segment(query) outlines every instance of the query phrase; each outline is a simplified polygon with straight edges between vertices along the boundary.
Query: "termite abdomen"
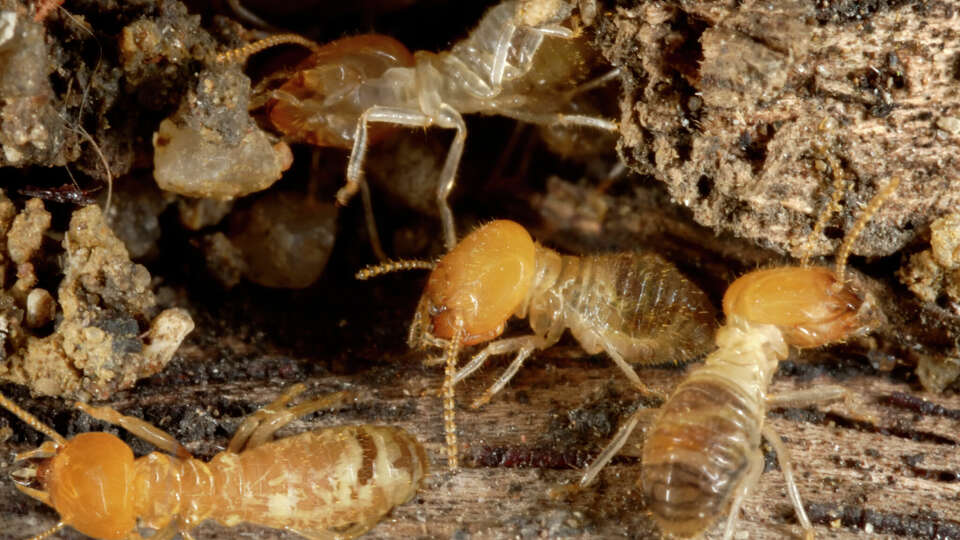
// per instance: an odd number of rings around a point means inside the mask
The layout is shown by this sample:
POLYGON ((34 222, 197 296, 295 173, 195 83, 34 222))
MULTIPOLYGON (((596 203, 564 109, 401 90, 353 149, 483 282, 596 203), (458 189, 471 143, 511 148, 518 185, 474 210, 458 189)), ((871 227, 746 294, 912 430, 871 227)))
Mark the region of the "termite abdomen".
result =
POLYGON ((749 469, 755 465, 761 434, 756 405, 739 388, 719 377, 697 378, 682 384, 664 406, 660 416, 644 444, 642 472, 640 486, 649 509, 662 531, 681 537, 689 537, 701 532, 726 512, 744 481, 750 481, 749 469))
MULTIPOLYGON (((652 253, 623 252, 583 257, 577 262, 575 257, 564 257, 564 267, 557 281, 558 285, 564 292, 569 327, 587 352, 598 353, 604 350, 604 342, 618 350, 626 361, 633 363, 652 364, 687 361, 706 351, 709 346, 716 323, 715 311, 705 293, 681 274, 671 263, 652 253)), ((531 308, 532 327, 538 328, 533 322, 536 312, 531 308)))
POLYGON ((209 490, 209 518, 228 525, 245 522, 294 531, 310 538, 332 534, 336 537, 350 538, 370 529, 392 508, 407 501, 414 495, 426 473, 428 461, 422 447, 413 436, 402 430, 388 426, 360 425, 334 427, 284 438, 238 454, 220 453, 209 465, 216 490, 209 490), (294 510, 278 511, 290 505, 294 510), (329 528, 319 529, 319 524, 325 524, 329 528))

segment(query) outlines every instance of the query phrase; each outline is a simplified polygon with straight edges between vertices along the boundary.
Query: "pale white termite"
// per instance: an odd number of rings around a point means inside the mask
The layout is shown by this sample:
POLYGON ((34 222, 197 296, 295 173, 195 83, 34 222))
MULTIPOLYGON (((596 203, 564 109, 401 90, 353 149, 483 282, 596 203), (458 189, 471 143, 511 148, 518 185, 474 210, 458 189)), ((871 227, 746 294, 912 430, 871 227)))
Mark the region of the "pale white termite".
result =
MULTIPOLYGON (((490 8, 468 37, 442 52, 417 51, 411 54, 402 44, 386 36, 371 34, 347 37, 321 47, 298 35, 281 34, 220 55, 219 61, 238 61, 266 48, 286 42, 308 46, 315 52, 262 101, 274 126, 292 140, 350 149, 345 185, 336 196, 343 205, 361 188, 365 190, 362 168, 368 148, 381 131, 370 125, 447 128, 457 130, 440 174, 436 194, 446 248, 451 250, 456 243, 455 225, 447 199, 452 190, 468 130, 462 115, 477 113, 494 114, 542 125, 575 125, 616 132, 618 124, 608 119, 576 113, 566 107, 574 96, 617 77, 616 69, 585 83, 589 43, 577 38, 580 32, 562 24, 572 19, 573 4, 566 0, 508 0, 490 8)), ((592 19, 596 11, 595 0, 581 0, 580 19, 592 19)), ((376 239, 376 230, 367 212, 372 241, 376 239)))
POLYGON ((113 409, 77 403, 77 407, 94 418, 119 426, 163 450, 135 459, 130 448, 114 434, 88 431, 67 439, 1 394, 0 405, 51 439, 36 449, 19 454, 15 460, 31 462, 29 466, 13 474, 19 490, 58 511, 60 523, 31 540, 45 539, 66 526, 101 540, 139 540, 138 527, 157 530, 151 539, 170 539, 178 533, 190 540, 189 531, 208 518, 229 527, 244 522, 290 531, 312 539, 349 539, 374 527, 391 509, 413 497, 428 469, 424 449, 412 435, 396 427, 370 425, 332 427, 271 441, 275 432, 296 418, 341 402, 350 394, 343 391, 287 408, 287 403, 305 389, 299 383, 242 422, 226 450, 207 463, 196 459, 171 435, 138 418, 123 415, 113 409))
MULTIPOLYGON (((847 236, 838 253, 835 267, 789 266, 752 271, 730 284, 722 300, 727 322, 716 332, 716 348, 673 392, 646 433, 642 457, 642 472, 638 483, 652 516, 664 533, 680 537, 692 537, 706 530, 725 513, 729 513, 723 538, 733 537, 741 504, 758 480, 765 461, 759 446, 764 437, 776 451, 786 482, 789 497, 807 537, 814 535, 792 473, 791 460, 778 435, 764 421, 769 407, 790 404, 799 405, 846 397, 843 387, 828 386, 781 395, 768 395, 768 389, 779 362, 787 357, 790 345, 800 348, 819 347, 870 331, 883 319, 874 298, 846 274, 846 261, 855 240, 874 213, 899 184, 897 177, 879 191, 847 236)), ((588 485, 625 443, 646 410, 633 414, 582 477, 580 487, 588 485)))

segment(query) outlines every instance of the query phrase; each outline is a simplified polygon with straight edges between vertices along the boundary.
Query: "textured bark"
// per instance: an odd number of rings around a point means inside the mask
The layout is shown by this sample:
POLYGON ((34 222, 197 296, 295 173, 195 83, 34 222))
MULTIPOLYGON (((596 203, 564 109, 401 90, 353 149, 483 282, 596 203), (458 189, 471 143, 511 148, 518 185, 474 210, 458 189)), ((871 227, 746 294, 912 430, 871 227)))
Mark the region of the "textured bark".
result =
POLYGON ((829 221, 825 235, 808 244, 814 254, 831 254, 863 205, 887 180, 898 175, 903 180, 892 201, 879 211, 855 246, 854 253, 873 256, 893 254, 926 230, 932 220, 960 205, 960 39, 960 12, 955 2, 789 0, 784 2, 660 1, 625 3, 602 22, 599 41, 609 61, 624 68, 621 154, 631 168, 666 183, 673 200, 691 209, 695 220, 718 231, 728 231, 798 257, 803 255, 812 226, 827 205, 832 191, 831 160, 846 178, 844 211, 829 221))
MULTIPOLYGON (((619 457, 604 470, 598 482, 577 494, 553 499, 549 490, 578 480, 578 471, 602 446, 631 407, 645 405, 604 358, 579 358, 576 348, 564 347, 543 355, 523 371, 507 391, 481 410, 458 409, 464 468, 456 475, 445 471, 440 399, 425 393, 439 388, 440 370, 418 367, 415 360, 377 367, 354 376, 305 376, 313 392, 348 388, 360 393, 355 404, 293 425, 295 430, 350 423, 382 423, 404 427, 426 444, 433 471, 415 500, 398 508, 369 534, 368 538, 530 538, 549 537, 600 538, 657 538, 636 486, 643 433, 639 429, 619 457)), ((858 361, 823 352, 810 364, 789 362, 772 388, 776 392, 830 383, 842 384, 851 390, 858 414, 874 416, 875 422, 856 420, 841 406, 777 410, 767 418, 783 438, 793 458, 802 495, 821 538, 856 538, 867 532, 917 538, 960 538, 955 482, 960 475, 956 430, 960 415, 960 396, 923 396, 897 376, 874 372, 858 361)), ((176 367, 159 380, 111 402, 124 411, 147 418, 178 436, 194 454, 208 456, 224 446, 243 413, 274 398, 294 377, 245 382, 205 382, 180 375, 176 367)), ((768 469, 745 505, 739 527, 753 538, 781 538, 798 530, 771 450, 765 446, 768 469)), ((56 513, 18 493, 6 478, 11 468, 5 459, 0 494, 0 538, 24 538, 56 523, 56 513)), ((90 422, 55 402, 26 400, 18 390, 7 386, 4 390, 67 433, 88 429, 90 422)), ((228 529, 207 523, 195 532, 197 539, 235 538, 252 532, 264 538, 293 537, 276 531, 245 526, 228 529)), ((684 375, 679 368, 645 369, 641 374, 655 390, 669 391, 684 375)), ((259 356, 243 360, 247 368, 279 372, 297 365, 291 360, 259 356)), ((13 423, 16 435, 4 445, 4 452, 26 449, 38 439, 20 424, 13 423)), ((468 381, 460 391, 462 401, 476 395, 500 368, 501 364, 468 381)), ((195 346, 185 351, 184 361, 200 362, 211 353, 195 346)), ((714 526, 707 538, 720 538, 722 529, 714 526)), ((146 444, 134 443, 137 452, 147 451, 146 444)), ((79 538, 72 532, 61 537, 79 538)))

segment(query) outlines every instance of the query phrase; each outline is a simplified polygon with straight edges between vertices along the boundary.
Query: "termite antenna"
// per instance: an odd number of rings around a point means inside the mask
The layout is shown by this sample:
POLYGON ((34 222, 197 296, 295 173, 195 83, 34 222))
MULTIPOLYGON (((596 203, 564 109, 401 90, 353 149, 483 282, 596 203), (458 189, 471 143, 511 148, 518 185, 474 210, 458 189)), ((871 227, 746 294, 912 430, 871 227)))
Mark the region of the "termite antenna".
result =
MULTIPOLYGON (((57 112, 71 130, 78 134, 90 144, 104 168, 106 178, 107 192, 103 210, 103 214, 108 221, 110 212, 113 190, 113 177, 109 163, 102 150, 95 140, 82 125, 83 111, 93 83, 94 77, 101 67, 103 58, 103 49, 99 40, 86 24, 61 6, 61 2, 51 2, 54 6, 59 8, 77 27, 94 39, 98 49, 98 57, 90 81, 83 90, 75 126, 71 126, 64 116, 57 112)), ((76 185, 76 181, 68 167, 67 172, 76 185)), ((43 5, 38 8, 39 15, 43 5)))
POLYGON ((847 259, 852 249, 853 244, 876 212, 893 193, 899 185, 901 180, 900 177, 893 177, 872 199, 857 221, 847 235, 837 254, 837 283, 842 285, 844 282, 846 265, 847 259))
POLYGON ((67 526, 65 522, 62 521, 37 535, 32 537, 30 540, 43 540, 55 534, 67 526))
POLYGON ((53 429, 42 422, 30 413, 23 409, 0 392, 0 406, 6 409, 16 416, 25 423, 37 431, 42 433, 59 445, 65 445, 68 441, 53 429))
POLYGON ((464 335, 463 323, 458 318, 455 332, 448 344, 445 353, 445 361, 444 380, 442 385, 443 415, 448 468, 453 472, 458 471, 459 465, 456 426, 455 420, 454 379, 457 371, 456 364, 460 346, 464 335))
POLYGON ((241 0, 227 0, 227 4, 239 20, 240 19, 264 31, 280 33, 281 31, 279 28, 269 23, 251 11, 242 4, 241 0))
POLYGON ((241 47, 218 54, 215 59, 217 63, 228 63, 232 62, 243 63, 251 56, 266 49, 279 45, 286 44, 295 44, 303 46, 315 52, 320 49, 320 45, 300 35, 287 33, 274 35, 254 42, 241 47))
POLYGON ((433 270, 437 264, 433 261, 417 260, 400 260, 398 261, 388 261, 374 265, 368 266, 358 271, 355 275, 355 279, 360 280, 367 280, 374 277, 393 272, 409 270, 433 270))
POLYGON ((821 234, 823 228, 828 220, 834 213, 838 211, 840 206, 839 202, 846 190, 846 182, 839 162, 831 156, 824 155, 824 159, 826 166, 830 168, 833 179, 833 191, 830 201, 819 217, 805 244, 801 261, 802 266, 807 267, 814 243, 821 234))

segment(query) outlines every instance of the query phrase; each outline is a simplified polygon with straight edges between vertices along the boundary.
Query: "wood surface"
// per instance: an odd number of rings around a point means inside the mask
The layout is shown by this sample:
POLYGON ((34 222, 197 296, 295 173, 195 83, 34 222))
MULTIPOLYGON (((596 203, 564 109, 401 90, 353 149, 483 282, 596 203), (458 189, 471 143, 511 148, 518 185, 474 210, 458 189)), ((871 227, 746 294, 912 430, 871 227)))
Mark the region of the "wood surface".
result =
MULTIPOLYGON (((160 381, 117 396, 110 403, 125 412, 147 418, 178 436, 194 454, 208 457, 225 446, 242 413, 271 400, 292 380, 304 380, 316 394, 345 388, 358 393, 356 401, 342 409, 296 422, 285 433, 347 423, 385 423, 409 429, 427 446, 433 472, 414 500, 398 508, 367 536, 371 538, 657 538, 635 484, 639 474, 642 431, 638 430, 622 453, 594 485, 567 497, 551 497, 551 490, 577 481, 580 467, 600 449, 628 410, 650 403, 636 395, 604 357, 584 358, 574 346, 559 346, 531 362, 506 391, 480 410, 457 409, 463 469, 453 475, 445 469, 440 399, 431 395, 440 385, 439 369, 420 367, 415 360, 379 366, 352 376, 273 377, 266 380, 176 384, 177 365, 160 381)), ((960 413, 960 396, 928 396, 897 376, 873 372, 858 362, 823 351, 810 364, 790 361, 771 387, 774 393, 836 383, 850 389, 857 413, 875 417, 870 423, 853 418, 843 405, 773 411, 767 419, 780 434, 794 461, 800 490, 820 538, 856 538, 868 533, 914 538, 960 538, 957 491, 960 468, 956 436, 960 413)), ((736 538, 784 538, 799 532, 770 448, 765 446, 767 470, 744 506, 736 538)), ((15 422, 16 436, 2 446, 5 456, 0 494, 0 538, 25 538, 55 524, 56 513, 18 493, 8 479, 10 452, 25 450, 38 439, 15 422)), ((21 402, 68 433, 88 428, 89 422, 53 400, 21 402)), ((194 533, 198 539, 257 537, 292 538, 289 534, 246 526, 227 528, 207 523, 194 533)), ((640 371, 651 388, 666 392, 681 380, 683 369, 651 368, 640 371)), ((466 382, 459 391, 461 404, 483 388, 503 365, 499 363, 466 382)), ((295 363, 289 359, 254 357, 244 361, 278 371, 295 363)), ((184 350, 184 363, 210 355, 195 345, 184 350)), ((714 526, 706 538, 720 538, 722 529, 714 526)), ((18 398, 23 393, 8 387, 3 390, 18 398)), ((72 531, 63 538, 81 537, 72 531)))

